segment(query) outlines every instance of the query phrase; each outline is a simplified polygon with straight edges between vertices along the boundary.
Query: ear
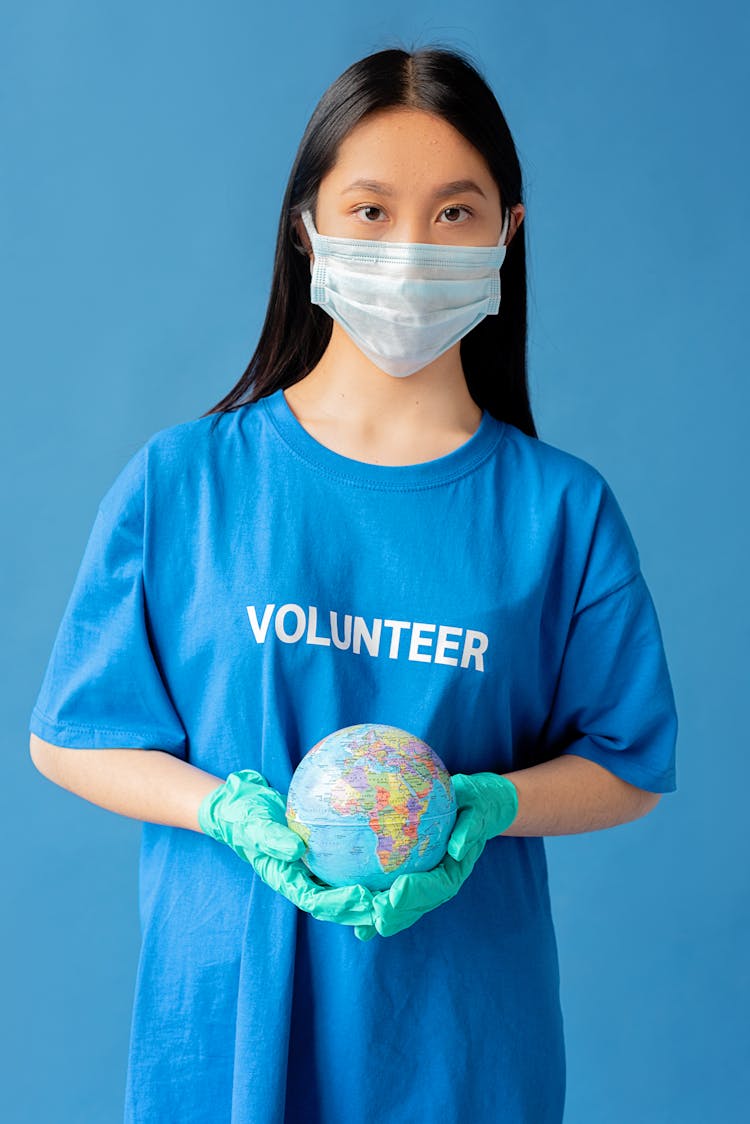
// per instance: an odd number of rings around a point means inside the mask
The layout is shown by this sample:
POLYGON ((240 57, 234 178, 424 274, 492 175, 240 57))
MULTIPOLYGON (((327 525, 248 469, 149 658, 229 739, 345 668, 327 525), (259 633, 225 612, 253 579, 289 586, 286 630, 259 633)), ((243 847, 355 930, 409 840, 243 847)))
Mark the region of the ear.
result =
POLYGON ((509 226, 509 231, 506 243, 508 246, 517 232, 522 222, 525 215, 525 206, 520 203, 515 205, 511 209, 511 214, 509 226))
POLYGON ((297 219, 292 225, 291 238, 293 244, 298 252, 306 254, 311 260, 311 265, 314 258, 308 233, 301 219, 297 219))

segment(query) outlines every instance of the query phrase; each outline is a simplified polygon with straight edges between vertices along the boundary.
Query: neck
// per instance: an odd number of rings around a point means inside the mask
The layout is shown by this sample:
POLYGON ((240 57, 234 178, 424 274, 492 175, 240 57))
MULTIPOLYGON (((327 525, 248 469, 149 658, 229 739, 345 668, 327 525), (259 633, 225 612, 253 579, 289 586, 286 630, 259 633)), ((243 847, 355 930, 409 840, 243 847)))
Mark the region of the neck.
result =
POLYGON ((417 432, 473 434, 481 419, 481 410, 469 393, 460 357, 459 342, 419 371, 404 377, 395 377, 381 370, 358 349, 338 323, 334 321, 330 341, 321 359, 309 373, 287 390, 286 396, 290 404, 298 406, 309 416, 338 422, 370 439, 384 433, 400 435, 406 440, 417 432))

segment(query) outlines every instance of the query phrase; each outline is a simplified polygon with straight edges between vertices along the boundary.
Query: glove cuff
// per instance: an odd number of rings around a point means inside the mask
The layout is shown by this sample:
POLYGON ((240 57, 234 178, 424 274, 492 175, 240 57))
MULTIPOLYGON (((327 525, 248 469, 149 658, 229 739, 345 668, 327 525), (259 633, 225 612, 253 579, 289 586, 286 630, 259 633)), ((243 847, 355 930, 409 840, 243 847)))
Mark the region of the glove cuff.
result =
POLYGON ((497 774, 487 774, 493 789, 492 796, 492 810, 489 825, 491 829, 490 834, 493 836, 502 834, 512 823, 516 817, 518 810, 518 793, 515 785, 508 777, 497 774))
POLYGON ((219 820, 215 813, 217 805, 223 797, 226 790, 226 781, 208 793, 202 800, 197 811, 198 823, 205 834, 219 841, 226 842, 219 820))

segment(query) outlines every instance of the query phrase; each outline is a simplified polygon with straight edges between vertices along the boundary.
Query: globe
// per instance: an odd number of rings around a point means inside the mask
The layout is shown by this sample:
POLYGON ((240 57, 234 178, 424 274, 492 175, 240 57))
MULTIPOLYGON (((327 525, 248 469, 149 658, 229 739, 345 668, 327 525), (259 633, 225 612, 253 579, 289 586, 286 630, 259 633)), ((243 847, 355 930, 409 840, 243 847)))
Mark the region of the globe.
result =
POLYGON ((430 870, 442 860, 458 811, 451 777, 438 755, 421 739, 398 727, 380 723, 361 723, 336 730, 318 741, 299 762, 289 785, 286 807, 287 823, 307 844, 301 859, 321 882, 336 887, 360 883, 372 891, 388 889, 399 874, 430 870))

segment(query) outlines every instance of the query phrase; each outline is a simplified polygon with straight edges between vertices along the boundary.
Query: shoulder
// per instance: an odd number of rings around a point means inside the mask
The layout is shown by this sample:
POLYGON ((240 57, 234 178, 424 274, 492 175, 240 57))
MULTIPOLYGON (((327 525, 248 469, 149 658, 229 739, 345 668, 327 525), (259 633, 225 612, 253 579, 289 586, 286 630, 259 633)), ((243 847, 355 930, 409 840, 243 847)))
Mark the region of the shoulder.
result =
POLYGON ((228 466, 237 464, 237 443, 246 441, 257 413, 257 403, 251 403, 231 411, 192 418, 158 429, 138 445, 122 465, 101 499, 99 509, 106 514, 142 509, 159 496, 175 499, 183 488, 213 474, 225 472, 228 466))
POLYGON ((247 414, 254 412, 254 403, 223 413, 216 413, 189 419, 168 426, 155 431, 143 445, 144 458, 150 464, 168 466, 171 462, 183 463, 216 453, 223 446, 237 437, 239 427, 247 414))
POLYGON ((507 425, 505 465, 510 457, 509 475, 522 481, 524 499, 532 515, 555 524, 561 543, 591 564, 599 557, 603 570, 624 579, 633 575, 640 567, 640 556, 623 509, 610 482, 596 466, 578 455, 526 434, 512 425, 507 425))
POLYGON ((518 472, 529 479, 530 484, 535 485, 552 495, 557 494, 580 500, 588 496, 596 503, 605 491, 611 490, 608 482, 598 468, 580 456, 536 437, 531 436, 509 423, 504 423, 506 428, 504 445, 505 458, 510 458, 518 472))
POLYGON ((175 484, 184 488, 204 480, 230 480, 237 473, 239 464, 249 465, 264 454, 262 436, 264 412, 261 399, 229 410, 186 420, 155 431, 144 445, 144 470, 147 478, 153 485, 169 491, 175 484))

